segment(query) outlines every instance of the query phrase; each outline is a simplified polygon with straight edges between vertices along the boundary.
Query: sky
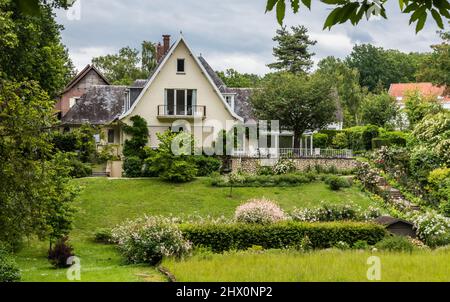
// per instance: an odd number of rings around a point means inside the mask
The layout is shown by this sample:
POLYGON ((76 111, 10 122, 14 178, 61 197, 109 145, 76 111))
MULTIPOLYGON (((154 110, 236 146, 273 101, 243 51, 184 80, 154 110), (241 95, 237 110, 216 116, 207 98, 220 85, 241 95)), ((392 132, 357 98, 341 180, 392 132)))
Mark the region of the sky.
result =
MULTIPOLYGON (((94 57, 117 52, 121 47, 128 46, 140 49, 140 45, 143 40, 158 42, 162 40, 161 34, 171 34, 173 41, 177 39, 181 31, 196 55, 202 54, 214 69, 222 71, 232 67, 240 72, 263 74, 270 72, 266 65, 273 62, 272 50, 274 46, 272 39, 279 27, 273 12, 265 14, 265 0, 77 0, 74 8, 70 11, 57 10, 57 21, 65 27, 62 33, 63 43, 68 47, 70 56, 79 71, 94 57)), ((332 55, 336 57, 343 58, 350 54, 354 44, 371 43, 377 46, 409 52, 424 52, 430 50, 430 46, 440 40, 437 34, 438 27, 430 18, 423 31, 416 35, 414 27, 408 25, 408 16, 401 13, 396 0, 390 0, 387 6, 389 20, 378 18, 362 21, 356 28, 350 24, 337 25, 330 30, 323 30, 323 23, 331 10, 317 0, 313 0, 312 12, 303 7, 299 14, 288 13, 285 22, 285 26, 303 25, 308 28, 311 38, 318 42, 311 50, 316 54, 313 59, 316 63, 322 58, 332 55)))

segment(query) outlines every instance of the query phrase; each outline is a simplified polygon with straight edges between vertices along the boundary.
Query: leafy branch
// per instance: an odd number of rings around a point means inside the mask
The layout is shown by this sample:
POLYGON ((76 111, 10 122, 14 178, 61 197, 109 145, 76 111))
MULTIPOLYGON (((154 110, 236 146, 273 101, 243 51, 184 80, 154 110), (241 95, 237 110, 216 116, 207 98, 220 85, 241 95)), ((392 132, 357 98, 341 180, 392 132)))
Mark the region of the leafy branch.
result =
MULTIPOLYGON (((387 19, 387 15, 385 5, 389 0, 319 0, 323 3, 335 7, 328 16, 324 24, 324 29, 329 29, 338 24, 349 22, 353 25, 357 25, 361 21, 364 16, 368 19, 373 16, 380 16, 387 19)), ((416 23, 416 33, 420 32, 423 28, 430 13, 439 28, 444 29, 444 20, 450 19, 450 5, 448 0, 398 0, 400 9, 404 14, 410 14, 409 24, 416 23)), ((275 10, 278 23, 282 26, 286 13, 286 0, 267 0, 266 13, 275 10)), ((310 0, 289 0, 291 9, 294 13, 298 13, 302 5, 310 10, 312 5, 310 0)))

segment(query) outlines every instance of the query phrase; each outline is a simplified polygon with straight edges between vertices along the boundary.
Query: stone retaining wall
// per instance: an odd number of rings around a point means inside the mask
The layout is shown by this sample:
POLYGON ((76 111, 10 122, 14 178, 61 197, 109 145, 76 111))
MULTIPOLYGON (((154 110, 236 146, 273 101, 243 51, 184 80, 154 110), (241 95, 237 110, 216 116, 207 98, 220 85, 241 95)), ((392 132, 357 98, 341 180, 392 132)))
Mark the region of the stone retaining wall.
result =
MULTIPOLYGON (((340 170, 349 170, 357 167, 357 161, 354 159, 332 158, 301 158, 299 159, 292 159, 296 166, 299 171, 304 171, 309 167, 313 168, 316 166, 320 166, 326 168, 334 166, 340 170)), ((232 171, 235 172, 241 171, 242 172, 252 174, 256 173, 261 164, 268 165, 267 160, 263 160, 255 158, 232 158, 232 171)), ((277 162, 275 159, 273 163, 277 162)))

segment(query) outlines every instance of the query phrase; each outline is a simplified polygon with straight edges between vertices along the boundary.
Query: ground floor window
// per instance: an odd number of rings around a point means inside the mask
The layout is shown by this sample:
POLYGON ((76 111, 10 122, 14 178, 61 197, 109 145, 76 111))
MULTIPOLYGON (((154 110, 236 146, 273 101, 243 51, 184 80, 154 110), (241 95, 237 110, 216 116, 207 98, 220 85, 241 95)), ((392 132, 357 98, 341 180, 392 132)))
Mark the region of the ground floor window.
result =
POLYGON ((115 130, 113 129, 108 129, 108 136, 107 140, 108 144, 114 144, 115 142, 115 130))

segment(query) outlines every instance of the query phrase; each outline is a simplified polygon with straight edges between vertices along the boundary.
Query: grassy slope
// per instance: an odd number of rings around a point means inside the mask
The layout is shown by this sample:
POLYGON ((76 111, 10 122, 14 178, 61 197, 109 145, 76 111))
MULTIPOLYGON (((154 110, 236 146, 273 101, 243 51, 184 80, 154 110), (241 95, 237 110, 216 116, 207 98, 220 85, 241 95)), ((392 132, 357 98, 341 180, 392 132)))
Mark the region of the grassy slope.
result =
POLYGON ((366 275, 369 268, 367 264, 368 257, 376 255, 381 258, 381 281, 387 282, 400 281, 406 282, 411 281, 450 281, 450 249, 439 251, 416 251, 411 254, 397 253, 374 253, 359 251, 326 250, 303 254, 299 252, 269 251, 261 253, 247 252, 230 253, 222 255, 198 255, 184 261, 165 260, 163 266, 167 267, 176 277, 177 281, 188 282, 206 282, 210 281, 235 282, 280 282, 349 281, 368 281, 366 275))
MULTIPOLYGON (((144 214, 179 215, 196 214, 218 216, 222 215, 231 216, 236 206, 247 199, 264 196, 277 201, 285 210, 290 210, 294 207, 307 207, 315 205, 322 201, 341 203, 352 201, 366 208, 370 203, 369 198, 355 188, 344 190, 340 192, 333 192, 327 189, 323 183, 315 183, 293 188, 240 188, 234 189, 233 198, 226 197, 230 191, 226 188, 213 188, 208 186, 205 179, 201 179, 189 184, 178 185, 168 184, 155 179, 129 180, 110 180, 102 178, 74 180, 83 187, 82 192, 75 204, 78 209, 74 223, 74 229, 70 236, 77 255, 81 258, 82 272, 82 281, 162 281, 162 277, 152 268, 141 266, 124 266, 114 247, 97 244, 91 241, 95 230, 102 227, 112 227, 128 218, 133 218, 144 214)), ((18 254, 17 261, 21 267, 24 281, 66 281, 65 270, 53 270, 45 258, 46 254, 47 243, 32 241, 18 254)))

